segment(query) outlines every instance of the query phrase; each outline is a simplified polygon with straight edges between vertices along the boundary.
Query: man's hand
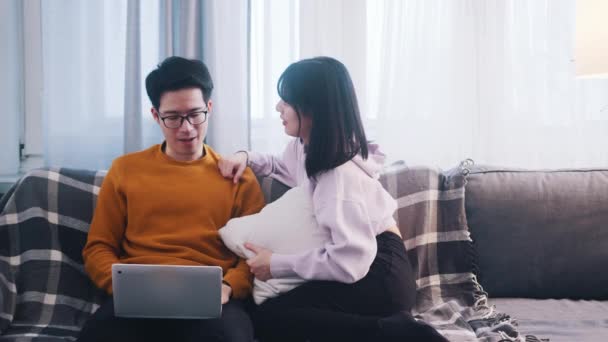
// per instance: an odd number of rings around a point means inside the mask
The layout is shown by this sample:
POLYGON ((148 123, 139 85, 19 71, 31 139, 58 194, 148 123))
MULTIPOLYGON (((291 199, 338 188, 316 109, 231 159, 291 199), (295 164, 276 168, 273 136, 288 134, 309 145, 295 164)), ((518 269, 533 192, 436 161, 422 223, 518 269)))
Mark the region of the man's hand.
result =
POLYGON ((222 283, 221 290, 221 303, 222 305, 227 303, 229 300, 231 296, 232 292, 232 288, 228 285, 226 283, 222 283))
POLYGON ((245 243, 245 247, 250 250, 257 255, 247 260, 247 264, 249 265, 251 271, 257 279, 264 281, 272 278, 270 270, 270 264, 272 253, 271 251, 262 247, 257 246, 250 243, 245 243))
POLYGON ((232 178, 234 183, 236 184, 242 175, 245 170, 247 166, 247 161, 248 157, 247 152, 243 151, 239 151, 231 156, 225 158, 219 159, 218 166, 219 170, 223 177, 228 178, 232 178))

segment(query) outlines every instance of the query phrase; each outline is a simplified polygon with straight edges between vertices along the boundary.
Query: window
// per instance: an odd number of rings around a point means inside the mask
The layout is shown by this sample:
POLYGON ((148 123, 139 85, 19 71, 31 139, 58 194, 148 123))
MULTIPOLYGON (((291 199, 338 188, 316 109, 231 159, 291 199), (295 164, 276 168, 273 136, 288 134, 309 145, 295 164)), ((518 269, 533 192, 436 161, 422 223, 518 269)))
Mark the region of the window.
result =
POLYGON ((450 168, 470 157, 478 163, 527 168, 554 168, 608 166, 608 150, 600 148, 608 143, 608 80, 579 80, 575 78, 573 60, 574 2, 544 0, 525 2, 513 0, 494 2, 479 1, 381 0, 308 0, 296 2, 253 1, 251 38, 252 102, 252 149, 275 154, 285 145, 278 143, 286 138, 273 112, 278 74, 290 63, 310 56, 327 55, 340 59, 348 68, 354 81, 368 138, 378 142, 390 161, 402 159, 411 165, 419 164, 450 168))

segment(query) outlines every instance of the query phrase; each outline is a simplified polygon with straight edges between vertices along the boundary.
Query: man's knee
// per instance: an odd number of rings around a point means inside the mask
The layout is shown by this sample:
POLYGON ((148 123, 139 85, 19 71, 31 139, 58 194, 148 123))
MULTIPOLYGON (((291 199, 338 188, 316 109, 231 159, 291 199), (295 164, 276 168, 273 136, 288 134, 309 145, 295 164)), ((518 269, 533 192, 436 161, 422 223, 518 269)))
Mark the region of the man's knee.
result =
POLYGON ((253 324, 250 316, 245 309, 245 305, 242 301, 232 300, 224 305, 221 320, 220 318, 221 324, 226 341, 233 342, 253 342, 253 324))

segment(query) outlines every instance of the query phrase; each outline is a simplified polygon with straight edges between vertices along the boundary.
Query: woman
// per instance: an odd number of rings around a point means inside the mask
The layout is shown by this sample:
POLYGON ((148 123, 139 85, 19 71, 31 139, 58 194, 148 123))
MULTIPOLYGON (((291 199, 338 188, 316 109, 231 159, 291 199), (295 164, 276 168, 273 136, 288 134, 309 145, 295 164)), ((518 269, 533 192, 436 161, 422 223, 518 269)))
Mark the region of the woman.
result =
POLYGON ((256 333, 262 341, 391 341, 447 341, 430 326, 414 320, 410 312, 415 303, 415 280, 393 213, 397 208, 395 200, 386 192, 378 180, 384 157, 375 145, 367 143, 352 82, 346 67, 334 58, 318 57, 299 61, 289 66, 280 77, 277 88, 281 99, 275 109, 280 112, 286 134, 296 138, 288 144, 281 158, 242 151, 220 161, 219 168, 221 173, 237 182, 244 169, 249 165, 257 175, 270 175, 290 186, 308 185, 312 187, 314 213, 319 225, 328 230, 331 239, 324 247, 297 254, 278 254, 258 246, 246 244, 257 255, 247 261, 253 273, 260 280, 293 276, 298 276, 310 281, 284 294, 268 300, 258 307, 253 316, 256 333))

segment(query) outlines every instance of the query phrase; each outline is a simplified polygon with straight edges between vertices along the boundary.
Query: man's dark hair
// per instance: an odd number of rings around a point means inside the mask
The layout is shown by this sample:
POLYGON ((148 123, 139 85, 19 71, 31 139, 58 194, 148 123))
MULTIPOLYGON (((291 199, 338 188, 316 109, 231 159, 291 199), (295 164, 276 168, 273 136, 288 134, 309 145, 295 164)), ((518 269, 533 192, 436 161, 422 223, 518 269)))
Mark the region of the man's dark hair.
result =
POLYGON ((167 58, 157 66, 157 68, 148 74, 145 81, 147 93, 153 106, 158 110, 161 96, 166 92, 189 88, 199 88, 202 92, 204 101, 207 102, 211 96, 213 88, 213 82, 206 66, 202 61, 174 56, 167 58))
POLYGON ((313 178, 322 173, 346 163, 359 153, 365 160, 368 155, 368 149, 366 137, 360 116, 358 103, 353 84, 347 69, 341 62, 329 57, 317 57, 300 61, 290 65, 279 78, 277 87, 280 98, 294 108, 300 121, 302 115, 312 118, 312 124, 306 156, 305 165, 308 177, 313 178))

